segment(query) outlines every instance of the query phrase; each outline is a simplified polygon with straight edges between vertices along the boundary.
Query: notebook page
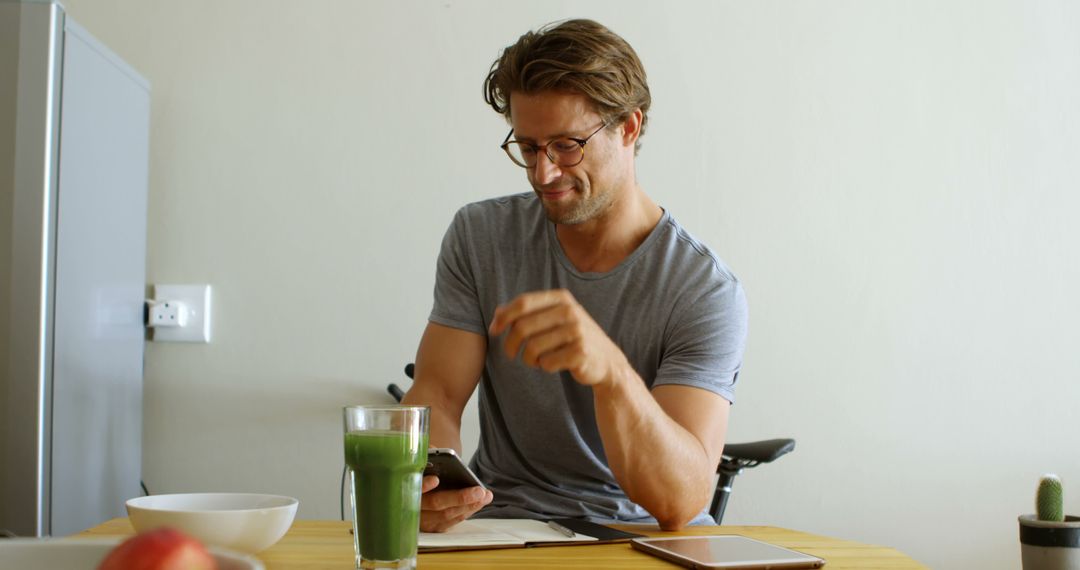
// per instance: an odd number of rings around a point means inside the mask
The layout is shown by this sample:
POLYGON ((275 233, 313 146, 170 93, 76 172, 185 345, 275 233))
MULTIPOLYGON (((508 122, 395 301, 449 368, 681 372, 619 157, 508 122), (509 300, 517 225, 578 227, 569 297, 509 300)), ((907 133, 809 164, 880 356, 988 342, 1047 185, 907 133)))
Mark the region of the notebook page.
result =
POLYGON ((532 542, 571 542, 594 541, 599 539, 579 533, 574 537, 568 537, 549 527, 546 522, 528 519, 478 519, 480 520, 469 521, 498 532, 509 534, 527 543, 532 542))
POLYGON ((422 548, 471 546, 504 545, 524 544, 524 540, 509 534, 478 524, 479 521, 467 520, 456 525, 446 532, 440 533, 419 532, 418 546, 422 548))
POLYGON ((475 519, 462 522, 443 533, 419 533, 418 545, 422 548, 473 547, 508 545, 523 545, 527 542, 573 542, 594 541, 598 539, 578 533, 574 538, 567 537, 547 526, 545 522, 527 519, 475 519))

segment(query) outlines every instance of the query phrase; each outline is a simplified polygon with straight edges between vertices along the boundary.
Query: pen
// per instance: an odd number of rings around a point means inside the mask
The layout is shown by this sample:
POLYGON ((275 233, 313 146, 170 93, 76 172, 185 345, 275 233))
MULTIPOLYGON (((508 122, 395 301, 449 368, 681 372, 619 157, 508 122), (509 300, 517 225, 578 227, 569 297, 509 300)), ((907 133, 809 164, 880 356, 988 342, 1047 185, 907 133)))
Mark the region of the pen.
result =
POLYGON ((569 538, 575 538, 576 536, 574 531, 554 521, 548 521, 547 524, 552 529, 569 538))

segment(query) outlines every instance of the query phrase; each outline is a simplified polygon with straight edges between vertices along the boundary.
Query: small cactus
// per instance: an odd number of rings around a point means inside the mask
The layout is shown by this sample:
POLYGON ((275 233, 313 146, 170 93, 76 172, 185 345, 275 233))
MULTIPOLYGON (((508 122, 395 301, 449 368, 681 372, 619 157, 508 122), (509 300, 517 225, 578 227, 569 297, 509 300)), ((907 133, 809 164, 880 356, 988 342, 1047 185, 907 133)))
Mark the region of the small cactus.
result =
POLYGON ((1054 521, 1059 522, 1064 521, 1063 506, 1063 494, 1061 481, 1057 475, 1051 474, 1046 474, 1041 479, 1038 487, 1036 501, 1036 510, 1038 519, 1044 521, 1054 521))

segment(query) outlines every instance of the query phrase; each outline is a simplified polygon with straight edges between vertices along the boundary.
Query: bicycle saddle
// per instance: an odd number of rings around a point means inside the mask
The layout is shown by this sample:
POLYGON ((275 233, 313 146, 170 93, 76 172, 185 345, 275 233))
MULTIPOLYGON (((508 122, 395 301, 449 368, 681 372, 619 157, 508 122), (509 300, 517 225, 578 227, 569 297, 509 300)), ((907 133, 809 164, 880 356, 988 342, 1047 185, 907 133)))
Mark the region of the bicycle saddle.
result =
POLYGON ((762 463, 769 463, 794 450, 796 442, 792 439, 773 439, 753 442, 734 444, 726 444, 723 450, 722 457, 756 465, 762 463))

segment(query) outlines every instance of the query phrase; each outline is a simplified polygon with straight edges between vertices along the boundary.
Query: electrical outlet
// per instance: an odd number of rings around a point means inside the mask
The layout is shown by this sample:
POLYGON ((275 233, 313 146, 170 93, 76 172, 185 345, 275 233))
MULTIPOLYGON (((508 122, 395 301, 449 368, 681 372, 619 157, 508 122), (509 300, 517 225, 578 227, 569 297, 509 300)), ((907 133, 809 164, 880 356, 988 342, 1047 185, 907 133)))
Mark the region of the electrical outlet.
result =
POLYGON ((149 309, 147 326, 152 327, 183 327, 187 326, 190 310, 186 303, 180 301, 167 299, 163 300, 158 299, 152 303, 149 309))
POLYGON ((167 327, 153 326, 152 341, 209 343, 211 335, 211 286, 201 285, 154 285, 154 298, 157 302, 151 310, 150 314, 151 326, 156 316, 155 309, 167 319, 171 311, 185 311, 184 315, 177 314, 177 321, 187 321, 181 326, 173 326, 167 327), (171 306, 166 310, 163 306, 165 301, 169 301, 171 306))

